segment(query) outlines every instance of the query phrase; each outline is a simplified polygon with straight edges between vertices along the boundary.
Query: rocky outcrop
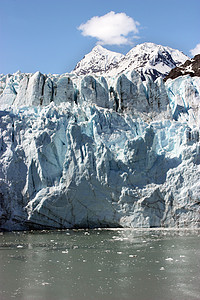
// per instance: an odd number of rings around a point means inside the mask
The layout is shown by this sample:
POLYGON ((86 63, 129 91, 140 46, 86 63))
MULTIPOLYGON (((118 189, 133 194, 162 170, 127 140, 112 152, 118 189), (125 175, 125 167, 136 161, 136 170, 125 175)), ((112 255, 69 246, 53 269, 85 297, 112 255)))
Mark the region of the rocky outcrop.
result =
POLYGON ((192 77, 196 76, 200 77, 200 53, 193 58, 194 59, 188 60, 183 64, 179 66, 172 69, 169 73, 164 79, 164 81, 167 81, 169 79, 174 79, 180 76, 186 75, 190 75, 192 77))

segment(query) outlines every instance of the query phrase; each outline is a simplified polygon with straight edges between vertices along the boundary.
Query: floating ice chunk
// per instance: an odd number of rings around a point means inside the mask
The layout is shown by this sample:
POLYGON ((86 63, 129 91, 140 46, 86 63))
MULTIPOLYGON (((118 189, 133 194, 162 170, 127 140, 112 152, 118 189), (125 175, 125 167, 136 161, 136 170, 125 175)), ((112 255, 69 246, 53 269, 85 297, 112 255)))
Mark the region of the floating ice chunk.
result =
POLYGON ((169 258, 171 257, 164 259, 167 261, 173 261, 173 258, 169 258))
POLYGON ((69 252, 67 249, 61 252, 64 254, 68 254, 69 252))

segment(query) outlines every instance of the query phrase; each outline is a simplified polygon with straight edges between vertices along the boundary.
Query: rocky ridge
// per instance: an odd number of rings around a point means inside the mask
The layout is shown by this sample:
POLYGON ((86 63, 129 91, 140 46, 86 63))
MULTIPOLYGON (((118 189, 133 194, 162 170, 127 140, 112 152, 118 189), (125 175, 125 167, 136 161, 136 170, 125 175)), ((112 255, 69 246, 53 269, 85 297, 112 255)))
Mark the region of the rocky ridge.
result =
POLYGON ((188 60, 183 64, 172 69, 169 73, 164 79, 164 81, 167 81, 169 79, 174 79, 180 76, 189 75, 192 77, 196 76, 200 77, 200 54, 197 55, 193 58, 188 60))

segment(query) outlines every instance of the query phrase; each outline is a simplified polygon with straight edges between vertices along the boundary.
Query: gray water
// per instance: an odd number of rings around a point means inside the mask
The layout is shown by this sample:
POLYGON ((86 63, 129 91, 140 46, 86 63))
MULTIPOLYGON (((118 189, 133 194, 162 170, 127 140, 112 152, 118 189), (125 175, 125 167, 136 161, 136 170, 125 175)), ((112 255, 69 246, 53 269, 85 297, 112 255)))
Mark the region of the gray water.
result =
POLYGON ((94 230, 42 231, 7 233, 0 233, 0 300, 15 299, 26 300, 33 299, 38 300, 43 299, 52 300, 56 299, 73 300, 98 300, 102 299, 109 300, 153 300, 200 299, 200 230, 189 231, 157 230, 94 230))

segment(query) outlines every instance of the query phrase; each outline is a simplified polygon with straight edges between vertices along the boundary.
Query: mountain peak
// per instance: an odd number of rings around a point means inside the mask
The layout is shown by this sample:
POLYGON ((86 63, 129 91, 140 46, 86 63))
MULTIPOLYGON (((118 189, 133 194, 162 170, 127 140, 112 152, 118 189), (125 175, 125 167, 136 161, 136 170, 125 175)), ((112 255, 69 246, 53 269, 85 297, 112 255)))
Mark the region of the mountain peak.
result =
POLYGON ((117 65, 121 60, 124 56, 125 55, 115 52, 111 51, 105 48, 100 45, 96 45, 91 51, 90 53, 86 54, 82 60, 78 63, 73 71, 76 75, 82 75, 98 73, 98 75, 104 74, 106 72, 110 69, 117 66, 117 65))
POLYGON ((121 73, 125 70, 135 70, 139 72, 143 80, 145 80, 146 75, 150 75, 154 80, 159 76, 164 77, 169 73, 171 69, 185 62, 189 58, 179 50, 149 42, 145 42, 147 43, 140 44, 131 49, 126 55, 122 65, 120 63, 121 73))
POLYGON ((101 52, 106 50, 109 51, 107 49, 102 46, 98 44, 94 47, 93 46, 92 52, 96 51, 101 52))
POLYGON ((112 76, 119 75, 123 73, 130 73, 135 69, 141 76, 142 80, 145 80, 146 75, 150 75, 154 80, 160 76, 165 77, 169 73, 171 69, 185 62, 189 58, 178 50, 171 48, 167 46, 158 45, 154 43, 150 42, 144 42, 146 43, 139 44, 134 47, 125 55, 115 52, 108 50, 100 45, 96 45, 91 52, 86 55, 76 66, 73 72, 77 75, 98 74, 96 75, 112 76))

